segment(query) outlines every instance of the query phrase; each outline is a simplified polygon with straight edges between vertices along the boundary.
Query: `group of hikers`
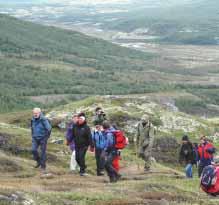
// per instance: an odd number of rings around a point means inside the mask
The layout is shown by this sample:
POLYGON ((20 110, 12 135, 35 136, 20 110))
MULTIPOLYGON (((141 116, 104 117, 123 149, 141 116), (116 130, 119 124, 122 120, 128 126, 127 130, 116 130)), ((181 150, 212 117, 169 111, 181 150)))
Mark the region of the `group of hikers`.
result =
MULTIPOLYGON (((80 176, 86 176, 86 154, 88 150, 95 152, 96 166, 96 176, 103 176, 106 172, 109 177, 110 182, 116 182, 121 178, 121 174, 119 173, 120 167, 121 151, 125 148, 128 143, 128 138, 125 137, 123 131, 119 130, 116 125, 111 124, 102 108, 100 107, 96 107, 93 122, 94 129, 92 129, 88 126, 85 113, 81 112, 73 115, 70 123, 68 124, 65 136, 67 145, 69 146, 72 152, 70 163, 70 170, 74 172, 79 168, 79 172, 80 176)), ((200 143, 192 143, 187 135, 182 136, 182 143, 179 154, 179 162, 185 164, 185 174, 187 178, 193 178, 193 166, 198 167, 198 175, 201 179, 202 188, 205 192, 210 193, 209 189, 214 193, 219 194, 219 169, 217 165, 212 165, 214 160, 214 154, 216 150, 211 141, 207 137, 203 136, 200 139, 200 143)), ((34 159, 36 163, 35 169, 40 167, 44 173, 46 170, 46 152, 47 142, 50 135, 52 127, 47 118, 43 116, 40 108, 33 108, 33 117, 31 121, 32 141, 32 150, 34 159), (38 150, 40 146, 41 152, 40 156, 38 150)), ((144 169, 146 172, 150 170, 151 166, 151 160, 153 144, 155 132, 153 124, 152 124, 148 115, 143 115, 137 126, 136 134, 137 155, 145 161, 144 169)))
POLYGON ((70 167, 71 171, 75 171, 78 164, 80 171, 79 172, 81 176, 87 175, 86 170, 85 156, 88 149, 93 153, 95 150, 96 166, 97 167, 96 172, 97 176, 101 176, 104 175, 104 169, 107 173, 111 182, 116 182, 121 176, 118 171, 119 167, 118 162, 120 154, 120 149, 122 149, 126 146, 127 142, 125 137, 121 131, 119 131, 121 135, 120 142, 116 137, 116 133, 118 130, 107 121, 104 113, 101 108, 97 108, 95 117, 94 122, 94 130, 91 130, 87 124, 86 117, 84 113, 74 114, 71 122, 68 126, 66 134, 66 144, 70 146, 72 153, 70 167))
POLYGON ((186 177, 190 178, 194 177, 193 176, 192 168, 194 164, 198 169, 198 175, 200 178, 205 167, 212 164, 213 162, 213 154, 214 154, 216 150, 212 143, 206 136, 201 136, 200 139, 200 144, 196 143, 192 143, 187 135, 182 136, 182 143, 179 154, 179 162, 185 164, 185 169, 186 177))
POLYGON ((193 174, 192 169, 194 165, 198 168, 198 176, 200 179, 200 188, 205 192, 210 195, 214 196, 218 196, 219 194, 219 163, 218 158, 214 156, 214 155, 216 151, 215 147, 210 139, 209 139, 205 136, 201 136, 200 139, 200 143, 191 143, 188 136, 184 135, 182 138, 182 143, 179 154, 179 162, 185 164, 185 169, 186 177, 188 178, 192 178, 193 174))
MULTIPOLYGON (((86 116, 84 112, 73 114, 71 122, 68 124, 65 136, 67 145, 69 146, 72 152, 70 163, 70 170, 74 172, 79 168, 79 172, 80 176, 86 176, 86 155, 87 151, 95 152, 96 166, 96 172, 97 176, 103 176, 106 172, 109 177, 110 182, 116 182, 121 178, 121 174, 119 173, 120 167, 121 152, 123 148, 125 148, 128 143, 128 138, 124 136, 124 132, 118 129, 116 125, 112 125, 107 118, 106 114, 101 107, 96 107, 93 122, 94 129, 92 129, 88 126, 86 116)), ((44 173, 46 170, 46 148, 48 139, 51 133, 51 126, 47 118, 43 116, 40 108, 33 108, 33 117, 31 121, 32 139, 32 150, 34 159, 36 163, 35 169, 40 167, 44 173), (40 156, 38 150, 40 146, 41 152, 40 156)), ((154 132, 153 126, 148 117, 150 116, 144 115, 138 125, 137 130, 137 139, 136 141, 139 147, 139 155, 145 162, 145 171, 150 170, 151 152, 153 146, 154 132)))

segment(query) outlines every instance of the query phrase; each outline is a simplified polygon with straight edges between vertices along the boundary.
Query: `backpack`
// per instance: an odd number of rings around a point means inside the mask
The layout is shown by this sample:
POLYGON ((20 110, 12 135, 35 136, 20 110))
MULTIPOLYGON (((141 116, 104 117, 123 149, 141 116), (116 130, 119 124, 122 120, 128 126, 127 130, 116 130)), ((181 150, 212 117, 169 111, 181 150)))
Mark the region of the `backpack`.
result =
POLYGON ((94 143, 95 143, 95 147, 98 148, 102 149, 105 148, 106 144, 106 139, 104 135, 103 134, 96 131, 94 131, 92 135, 94 143))
POLYGON ((114 147, 117 149, 123 149, 127 146, 128 142, 128 140, 125 136, 123 131, 119 130, 114 130, 116 131, 112 131, 113 134, 115 138, 114 141, 115 139, 114 143, 114 147))
MULTIPOLYGON (((51 122, 47 117, 46 119, 50 125, 51 129, 47 131, 47 136, 45 137, 49 138, 51 135, 52 130, 52 126, 51 122)), ((33 129, 32 124, 33 126, 33 120, 31 120, 31 131, 33 129)), ((44 121, 42 121, 42 124, 45 129, 46 127, 44 123, 44 121)))
POLYGON ((203 169, 203 171, 201 177, 201 186, 207 190, 213 185, 214 185, 215 180, 214 180, 216 176, 216 174, 215 167, 211 165, 207 166, 203 169))
MULTIPOLYGON (((46 119, 50 125, 51 128, 50 129, 47 134, 48 139, 51 135, 52 129, 52 125, 51 121, 47 118, 46 119)), ((44 122, 43 125, 45 128, 44 122)))

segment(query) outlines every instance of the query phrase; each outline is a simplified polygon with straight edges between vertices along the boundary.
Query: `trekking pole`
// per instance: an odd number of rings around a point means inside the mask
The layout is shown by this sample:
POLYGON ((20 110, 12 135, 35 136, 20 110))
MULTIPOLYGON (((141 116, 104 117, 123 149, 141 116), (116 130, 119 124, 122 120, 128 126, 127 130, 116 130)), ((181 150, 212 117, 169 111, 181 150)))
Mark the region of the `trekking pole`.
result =
POLYGON ((135 153, 137 165, 138 171, 140 170, 140 165, 138 159, 139 161, 138 154, 138 146, 136 141, 135 144, 135 153))

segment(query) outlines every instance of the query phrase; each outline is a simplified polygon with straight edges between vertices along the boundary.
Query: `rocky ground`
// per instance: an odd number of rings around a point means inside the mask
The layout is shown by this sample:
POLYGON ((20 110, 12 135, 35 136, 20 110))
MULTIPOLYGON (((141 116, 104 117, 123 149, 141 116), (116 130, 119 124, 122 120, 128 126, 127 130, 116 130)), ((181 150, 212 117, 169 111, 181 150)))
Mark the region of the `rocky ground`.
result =
MULTIPOLYGON (((178 109, 175 105, 173 96, 163 94, 159 95, 140 95, 118 96, 102 96, 90 97, 83 100, 71 103, 64 106, 57 107, 47 114, 47 116, 52 122, 54 126, 61 128, 65 128, 66 122, 68 122, 71 117, 72 113, 81 112, 85 112, 87 115, 88 123, 92 126, 92 118, 94 111, 97 106, 103 107, 110 121, 125 130, 126 133, 131 140, 135 138, 136 130, 136 126, 139 121, 144 114, 149 115, 152 122, 156 128, 157 136, 161 137, 165 136, 176 137, 180 137, 184 133, 191 134, 194 138, 198 139, 201 134, 206 134, 213 133, 216 125, 208 120, 183 113, 178 111, 178 109)), ((185 97, 187 95, 182 93, 177 96, 185 97)))

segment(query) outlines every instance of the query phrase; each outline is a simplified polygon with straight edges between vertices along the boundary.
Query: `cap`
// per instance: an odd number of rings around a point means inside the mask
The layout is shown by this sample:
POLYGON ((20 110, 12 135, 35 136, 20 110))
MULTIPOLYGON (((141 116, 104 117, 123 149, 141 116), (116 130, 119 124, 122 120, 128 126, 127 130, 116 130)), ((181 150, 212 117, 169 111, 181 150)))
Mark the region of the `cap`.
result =
POLYGON ((142 121, 149 121, 149 116, 145 114, 145 116, 144 114, 141 118, 142 121))
POLYGON ((185 135, 182 137, 182 141, 188 141, 189 139, 187 135, 185 135))

